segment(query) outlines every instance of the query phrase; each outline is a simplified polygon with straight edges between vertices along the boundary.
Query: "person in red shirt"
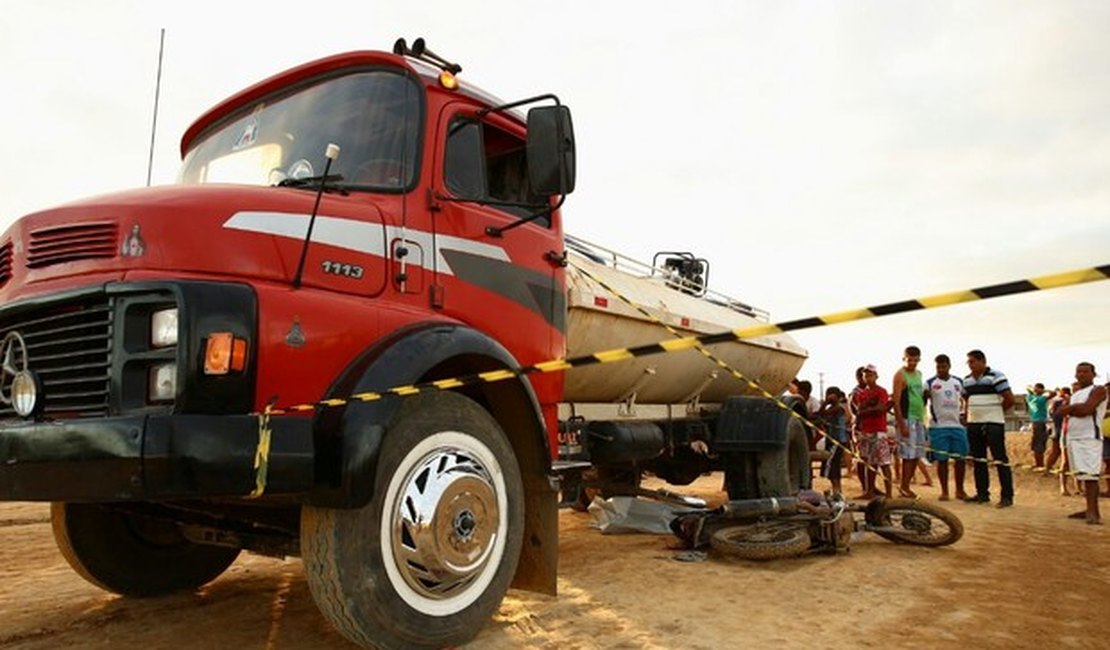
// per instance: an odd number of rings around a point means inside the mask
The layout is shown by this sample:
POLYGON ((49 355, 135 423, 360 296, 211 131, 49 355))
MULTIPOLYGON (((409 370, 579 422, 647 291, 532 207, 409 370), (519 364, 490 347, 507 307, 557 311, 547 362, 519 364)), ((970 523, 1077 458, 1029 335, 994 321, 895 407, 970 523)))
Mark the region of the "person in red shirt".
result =
POLYGON ((866 365, 863 373, 865 387, 856 392, 853 398, 858 421, 859 439, 859 452, 865 464, 865 492, 856 499, 870 499, 879 496, 879 492, 875 489, 876 475, 876 466, 882 472, 885 483, 885 494, 888 499, 892 496, 891 464, 893 457, 892 448, 887 431, 887 415, 890 405, 889 395, 885 389, 877 384, 878 373, 875 365, 866 365))

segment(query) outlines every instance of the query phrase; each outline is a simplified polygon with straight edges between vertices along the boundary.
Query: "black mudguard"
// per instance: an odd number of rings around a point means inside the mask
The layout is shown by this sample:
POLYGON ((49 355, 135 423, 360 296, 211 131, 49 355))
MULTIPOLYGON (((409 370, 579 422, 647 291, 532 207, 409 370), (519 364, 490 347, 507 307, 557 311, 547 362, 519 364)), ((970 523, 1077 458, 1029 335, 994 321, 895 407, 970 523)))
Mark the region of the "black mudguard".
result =
MULTIPOLYGON (((356 359, 329 388, 327 398, 339 398, 432 380, 519 366, 511 354, 497 342, 478 331, 461 325, 433 323, 406 327, 379 341, 356 359)), ((384 433, 395 416, 404 397, 390 395, 367 403, 354 400, 344 406, 321 410, 316 417, 315 435, 317 487, 309 499, 313 505, 341 508, 363 507, 373 496, 373 477, 384 433)), ((549 447, 538 400, 526 377, 457 390, 487 407, 500 422, 519 453, 524 449, 531 457, 519 458, 523 471, 540 468, 545 474, 550 467, 549 447), (521 447, 519 437, 532 438, 521 447), (513 426, 509 427, 503 418, 510 418, 513 426)))

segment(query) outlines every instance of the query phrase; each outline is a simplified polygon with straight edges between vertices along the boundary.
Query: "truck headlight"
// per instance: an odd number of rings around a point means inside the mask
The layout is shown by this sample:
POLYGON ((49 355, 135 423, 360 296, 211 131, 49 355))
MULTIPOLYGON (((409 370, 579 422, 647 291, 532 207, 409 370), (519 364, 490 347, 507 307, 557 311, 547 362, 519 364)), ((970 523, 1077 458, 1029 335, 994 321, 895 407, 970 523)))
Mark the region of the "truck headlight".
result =
POLYGON ((149 371, 148 388, 148 398, 150 402, 157 402, 172 401, 176 394, 177 363, 171 362, 152 366, 149 371))
POLYGON ((151 316, 151 341, 152 347, 159 348, 173 346, 178 343, 178 308, 170 308, 153 312, 151 316))

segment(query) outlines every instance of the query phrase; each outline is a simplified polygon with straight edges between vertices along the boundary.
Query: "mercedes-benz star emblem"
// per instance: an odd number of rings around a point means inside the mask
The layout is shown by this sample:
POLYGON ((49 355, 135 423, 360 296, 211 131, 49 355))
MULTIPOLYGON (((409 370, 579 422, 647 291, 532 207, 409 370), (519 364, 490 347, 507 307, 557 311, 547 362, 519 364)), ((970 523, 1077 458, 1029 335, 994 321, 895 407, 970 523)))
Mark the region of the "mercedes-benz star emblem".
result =
POLYGON ((28 355, 26 343, 20 334, 15 331, 11 331, 4 338, 0 347, 0 401, 7 405, 12 405, 11 387, 17 375, 28 372, 28 355))

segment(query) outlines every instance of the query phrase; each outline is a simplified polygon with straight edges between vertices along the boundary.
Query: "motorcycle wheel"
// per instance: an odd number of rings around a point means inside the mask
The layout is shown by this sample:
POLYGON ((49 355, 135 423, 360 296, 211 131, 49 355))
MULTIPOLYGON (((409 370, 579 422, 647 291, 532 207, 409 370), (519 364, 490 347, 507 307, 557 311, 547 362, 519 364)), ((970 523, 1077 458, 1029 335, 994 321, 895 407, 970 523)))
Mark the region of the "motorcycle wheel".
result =
POLYGON ((881 503, 873 510, 869 509, 867 518, 873 532, 892 542, 931 547, 945 546, 955 543, 963 536, 963 524, 955 514, 939 506, 911 499, 891 499, 881 503))
POLYGON ((729 527, 716 531, 710 539, 711 547, 722 554, 749 560, 767 560, 796 557, 804 553, 811 545, 810 537, 805 527, 794 523, 771 523, 729 527))

